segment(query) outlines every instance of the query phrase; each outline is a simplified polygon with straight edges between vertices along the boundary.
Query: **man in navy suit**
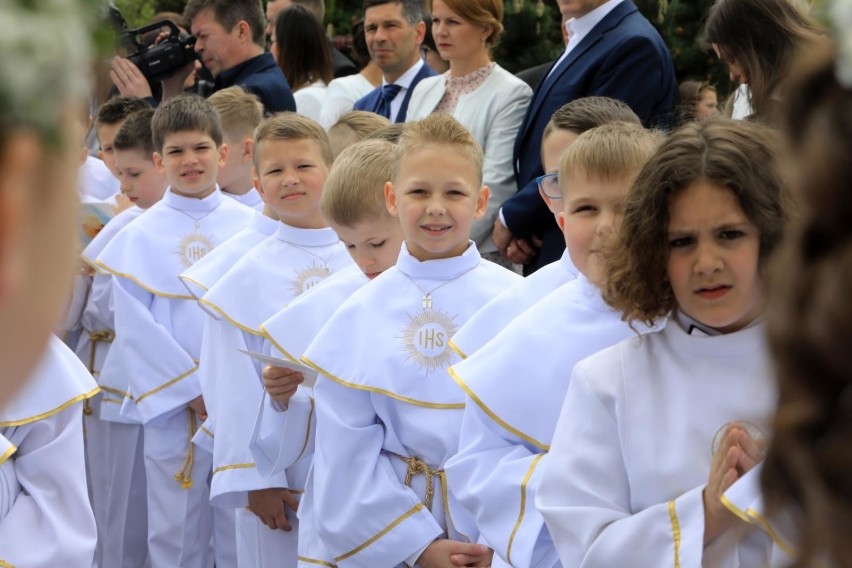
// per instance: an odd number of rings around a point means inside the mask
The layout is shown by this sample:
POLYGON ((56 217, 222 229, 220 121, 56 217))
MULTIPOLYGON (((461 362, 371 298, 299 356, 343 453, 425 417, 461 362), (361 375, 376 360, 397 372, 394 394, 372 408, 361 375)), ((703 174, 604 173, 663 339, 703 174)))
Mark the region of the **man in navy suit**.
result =
POLYGON ((364 0, 365 17, 364 26, 367 46, 372 59, 383 72, 382 85, 355 102, 354 109, 370 111, 385 116, 393 122, 404 122, 411 94, 419 81, 435 74, 420 58, 420 46, 426 33, 423 21, 423 8, 421 0, 364 0))
POLYGON ((520 191, 504 202, 495 225, 493 240, 502 254, 515 262, 526 264, 527 273, 558 259, 565 248, 564 239, 551 213, 539 195, 534 178, 543 174, 540 157, 540 144, 543 131, 552 114, 563 105, 575 99, 587 96, 606 96, 624 101, 635 111, 646 127, 668 128, 676 98, 677 85, 670 55, 661 37, 630 0, 557 0, 568 30, 569 40, 565 51, 536 89, 515 142, 514 153, 515 177, 520 191))

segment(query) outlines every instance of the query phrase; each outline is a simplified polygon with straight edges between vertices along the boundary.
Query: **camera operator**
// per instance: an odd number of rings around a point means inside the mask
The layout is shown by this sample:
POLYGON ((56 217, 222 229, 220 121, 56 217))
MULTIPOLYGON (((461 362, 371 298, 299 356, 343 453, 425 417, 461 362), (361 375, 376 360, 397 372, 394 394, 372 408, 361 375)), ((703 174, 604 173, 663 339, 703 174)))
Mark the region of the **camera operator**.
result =
MULTIPOLYGON (((239 85, 258 96, 269 114, 285 110, 296 111, 295 102, 286 79, 270 53, 265 51, 264 18, 260 0, 189 0, 184 12, 184 21, 190 25, 190 30, 196 38, 194 49, 202 63, 214 78, 213 92, 235 85, 239 85)), ((117 57, 112 60, 111 77, 121 94, 142 97, 152 97, 150 86, 138 67, 126 58, 117 57)), ((164 99, 183 92, 185 79, 196 69, 193 61, 162 81, 164 99)))

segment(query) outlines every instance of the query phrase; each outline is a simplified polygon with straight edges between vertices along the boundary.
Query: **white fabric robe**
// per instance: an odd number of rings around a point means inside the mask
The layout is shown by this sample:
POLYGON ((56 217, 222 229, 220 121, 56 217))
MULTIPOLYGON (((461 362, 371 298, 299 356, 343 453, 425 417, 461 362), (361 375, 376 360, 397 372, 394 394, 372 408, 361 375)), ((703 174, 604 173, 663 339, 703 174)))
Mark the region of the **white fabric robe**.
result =
POLYGON ((205 315, 192 296, 188 295, 178 276, 185 268, 246 226, 255 212, 231 199, 224 198, 218 190, 202 200, 174 195, 169 189, 159 202, 117 234, 98 257, 95 265, 113 275, 113 296, 116 337, 102 369, 101 380, 116 390, 126 392, 120 413, 144 424, 144 451, 148 490, 148 548, 153 567, 206 567, 212 565, 209 548, 212 520, 207 482, 212 458, 203 452, 195 452, 190 440, 199 426, 195 414, 186 404, 201 394, 196 370, 205 315))
POLYGON ((433 472, 439 472, 448 458, 456 454, 464 397, 445 370, 458 357, 446 345, 453 332, 484 304, 520 278, 516 274, 483 260, 472 242, 463 256, 420 262, 409 254, 404 244, 397 264, 354 293, 319 333, 305 353, 304 361, 322 373, 315 388, 317 427, 313 485, 316 529, 320 538, 339 566, 396 566, 419 554, 431 541, 444 535, 456 540, 477 540, 474 521, 447 496, 442 474, 416 473, 406 487, 407 459, 417 459, 433 472), (423 503, 427 479, 434 487, 431 513, 423 503), (431 291, 432 307, 424 307, 425 291, 431 291))
POLYGON ((767 435, 776 400, 776 389, 764 340, 764 326, 759 323, 735 333, 708 337, 696 329, 690 336, 673 317, 662 331, 645 335, 639 342, 632 338, 587 358, 575 366, 536 498, 536 505, 543 516, 564 565, 576 568, 598 566, 663 566, 723 568, 757 566, 752 555, 762 547, 761 534, 745 523, 731 528, 704 546, 704 514, 702 493, 709 477, 713 437, 731 421, 746 421, 756 425, 767 435))
POLYGON ((263 211, 265 205, 257 189, 253 188, 253 187, 243 194, 235 194, 223 191, 223 195, 232 199, 259 212, 263 211))
POLYGON ((52 337, 40 362, 27 384, 0 412, 0 496, 5 515, 0 509, 0 565, 10 565, 22 568, 50 568, 58 566, 73 568, 91 568, 97 545, 97 530, 88 495, 83 441, 82 402, 98 392, 97 384, 70 349, 56 337, 52 337))
MULTIPOLYGON (((283 410, 264 393, 250 447, 261 475, 275 475, 298 462, 309 469, 306 488, 311 488, 314 476, 310 468, 313 462, 316 423, 312 388, 300 387, 290 401, 287 408, 283 410)), ((338 272, 295 300, 283 310, 261 325, 272 352, 297 363, 313 339, 334 313, 355 291, 370 282, 356 264, 338 272)), ((300 500, 298 515, 299 520, 298 551, 300 568, 309 568, 313 566, 333 564, 334 560, 324 547, 314 527, 313 512, 313 491, 307 490, 300 500)))
POLYGON ((470 356, 489 341, 498 333, 509 325, 515 318, 562 285, 576 278, 578 273, 566 250, 559 261, 545 266, 523 279, 489 302, 473 315, 450 340, 450 345, 463 359, 470 356))
POLYGON ((559 566, 557 553, 534 502, 542 465, 550 445, 574 365, 582 359, 604 348, 636 335, 614 310, 605 304, 597 287, 580 274, 576 279, 562 286, 515 319, 512 324, 469 358, 450 368, 450 374, 467 395, 458 454, 449 460, 446 469, 450 492, 476 517, 478 530, 504 562, 519 567, 559 566))
MULTIPOLYGON (((228 272, 243 255, 268 237, 276 233, 279 222, 256 212, 249 225, 222 243, 180 275, 180 279, 193 297, 200 299, 222 276, 228 272)), ((213 437, 215 429, 213 418, 210 414, 192 441, 211 455, 213 451, 213 437)), ((202 372, 199 377, 205 398, 214 396, 212 383, 207 385, 202 372)), ((213 404, 212 399, 207 403, 213 404)))
MULTIPOLYGON (((86 439, 86 450, 91 498, 99 533, 97 559, 98 566, 144 567, 147 561, 147 495, 141 426, 124 417, 119 412, 124 395, 103 384, 101 393, 90 400, 90 414, 84 416, 86 439)), ((112 276, 97 268, 95 262, 99 254, 118 232, 145 212, 134 205, 112 219, 82 252, 82 259, 95 270, 81 320, 82 330, 76 349, 77 355, 97 381, 114 336, 114 321, 112 303, 112 276)))
MULTIPOLYGON (((210 500, 216 507, 237 508, 248 506, 248 491, 270 488, 288 488, 298 493, 303 492, 309 463, 266 478, 258 472, 249 448, 258 409, 264 392, 260 375, 261 365, 236 349, 261 352, 263 348, 261 324, 295 298, 334 272, 352 264, 351 257, 332 229, 297 229, 280 222, 276 233, 252 249, 201 298, 200 303, 217 316, 206 321, 201 359, 201 370, 205 385, 213 384, 213 405, 207 406, 216 426, 213 441, 213 471, 210 500)), ((239 515, 237 531, 241 542, 240 550, 258 551, 251 558, 241 554, 239 566, 263 566, 263 558, 273 558, 281 566, 296 566, 297 532, 273 531, 259 524, 255 517, 239 515)))
POLYGON ((762 565, 768 568, 787 568, 791 566, 796 555, 795 547, 796 523, 788 514, 782 514, 771 516, 767 513, 760 486, 760 478, 763 464, 759 463, 731 486, 722 498, 723 504, 742 520, 759 528, 764 533, 762 541, 764 548, 759 558, 767 560, 762 565))

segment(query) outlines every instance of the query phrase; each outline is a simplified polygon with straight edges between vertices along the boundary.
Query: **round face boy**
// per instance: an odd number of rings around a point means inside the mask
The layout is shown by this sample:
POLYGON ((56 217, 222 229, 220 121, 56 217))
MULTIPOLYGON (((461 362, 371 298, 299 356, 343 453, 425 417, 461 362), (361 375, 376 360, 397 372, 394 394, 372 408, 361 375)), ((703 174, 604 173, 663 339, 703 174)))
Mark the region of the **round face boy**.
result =
POLYGON ((563 210, 558 217, 558 222, 563 232, 570 257, 577 269, 593 283, 599 286, 604 285, 605 273, 603 255, 604 249, 620 221, 623 210, 623 202, 633 181, 629 177, 609 179, 589 175, 582 171, 576 171, 564 176, 563 210))
POLYGON ((215 190, 219 167, 224 164, 227 154, 227 145, 217 146, 211 136, 201 131, 181 131, 165 135, 162 153, 154 152, 154 163, 165 174, 173 193, 184 197, 203 198, 212 194, 215 190))
POLYGON ((706 119, 719 113, 717 93, 713 90, 709 89, 705 89, 701 94, 700 98, 697 104, 696 116, 700 119, 706 119))
POLYGON ((115 150, 115 162, 119 175, 120 187, 122 192, 130 202, 139 207, 145 209, 149 208, 161 199, 168 184, 165 176, 161 170, 155 166, 151 157, 146 157, 142 150, 134 149, 115 150))
POLYGON ((299 228, 322 228, 327 226, 320 212, 319 203, 329 168, 324 159, 318 143, 312 139, 303 139, 289 140, 261 140, 255 149, 256 155, 255 186, 266 204, 277 213, 279 219, 288 225, 299 228))
POLYGON ((482 217, 486 211, 489 194, 488 188, 478 185, 479 175, 473 162, 464 152, 453 146, 429 145, 403 156, 400 161, 398 174, 394 183, 388 183, 385 190, 388 211, 399 218, 408 250, 414 257, 421 261, 448 258, 463 254, 469 245, 470 231, 473 221, 482 217))
POLYGON ((759 230, 746 216, 733 192, 722 186, 701 179, 675 195, 670 204, 668 278, 679 309, 686 315, 707 326, 726 333, 742 329, 753 321, 763 312, 762 284, 759 272, 759 230))
POLYGON ((389 2, 384 4, 369 7, 365 12, 365 20, 364 25, 367 47, 372 59, 381 70, 388 82, 393 82, 414 64, 419 56, 419 48, 425 34, 425 26, 422 22, 412 25, 404 18, 402 2, 389 2))
POLYGON ((366 276, 371 280, 389 268, 395 265, 399 255, 401 245, 404 239, 400 224, 398 219, 384 213, 375 218, 363 221, 351 226, 347 226, 331 223, 332 227, 346 247, 355 262, 366 276))

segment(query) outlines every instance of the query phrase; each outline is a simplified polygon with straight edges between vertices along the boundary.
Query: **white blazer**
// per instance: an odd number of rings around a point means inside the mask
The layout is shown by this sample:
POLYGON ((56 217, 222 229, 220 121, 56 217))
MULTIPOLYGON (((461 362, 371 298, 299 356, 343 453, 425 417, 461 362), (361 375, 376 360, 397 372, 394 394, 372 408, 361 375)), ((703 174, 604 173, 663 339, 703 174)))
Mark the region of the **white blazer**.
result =
MULTIPOLYGON (((496 252, 496 248, 491 240, 493 225, 502 202, 517 191, 512 164, 514 142, 532 96, 532 91, 528 85, 496 64, 492 72, 479 88, 470 93, 460 96, 452 116, 470 130, 484 151, 483 182, 492 191, 486 214, 473 224, 471 237, 476 243, 480 253, 496 252)), ((407 114, 407 120, 418 120, 432 113, 444 95, 447 83, 442 75, 424 79, 417 84, 412 95, 407 114)))

